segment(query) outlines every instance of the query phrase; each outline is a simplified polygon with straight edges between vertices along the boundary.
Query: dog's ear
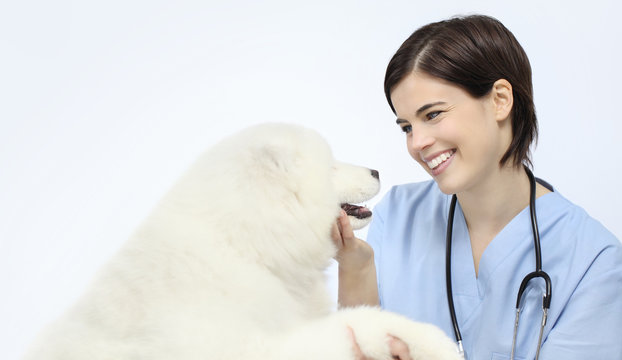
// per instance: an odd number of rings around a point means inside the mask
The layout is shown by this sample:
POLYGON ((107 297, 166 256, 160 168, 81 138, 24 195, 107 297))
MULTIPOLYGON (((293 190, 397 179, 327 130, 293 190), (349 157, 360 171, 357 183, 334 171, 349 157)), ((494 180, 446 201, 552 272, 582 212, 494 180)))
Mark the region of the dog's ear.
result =
POLYGON ((294 169, 296 162, 296 155, 292 149, 286 146, 280 146, 277 144, 263 144, 255 154, 255 158, 258 163, 263 165, 263 167, 274 175, 278 176, 287 173, 291 173, 294 169))
MULTIPOLYGON (((295 149, 290 146, 285 146, 278 144, 265 144, 258 149, 254 154, 255 160, 255 169, 250 176, 256 177, 255 181, 258 183, 263 182, 264 191, 272 194, 283 191, 290 195, 297 197, 297 193, 300 191, 301 173, 301 162, 295 149)), ((283 192, 282 194, 278 196, 284 196, 283 192)))

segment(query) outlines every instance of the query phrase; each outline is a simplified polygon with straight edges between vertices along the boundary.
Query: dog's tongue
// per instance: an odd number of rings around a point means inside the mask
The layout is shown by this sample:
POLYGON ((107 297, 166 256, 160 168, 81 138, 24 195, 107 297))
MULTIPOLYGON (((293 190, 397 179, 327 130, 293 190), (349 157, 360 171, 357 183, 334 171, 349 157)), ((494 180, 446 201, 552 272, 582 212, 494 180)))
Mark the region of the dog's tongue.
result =
POLYGON ((345 203, 347 204, 342 204, 341 207, 349 216, 353 216, 359 219, 369 218, 372 214, 372 213, 369 209, 363 206, 358 206, 345 203))

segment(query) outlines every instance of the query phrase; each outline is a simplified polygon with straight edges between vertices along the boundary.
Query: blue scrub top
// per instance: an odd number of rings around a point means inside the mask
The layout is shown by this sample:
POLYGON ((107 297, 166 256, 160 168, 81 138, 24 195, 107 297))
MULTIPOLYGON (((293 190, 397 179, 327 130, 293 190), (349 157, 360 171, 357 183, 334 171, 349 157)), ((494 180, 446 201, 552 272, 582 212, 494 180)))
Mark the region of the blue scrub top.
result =
MULTIPOLYGON (((622 359, 622 245, 616 237, 579 207, 571 203, 556 191, 537 198, 536 206, 542 251, 542 268, 550 275, 552 283, 552 300, 540 355, 540 359, 622 359)), ((381 306, 417 321, 432 323, 440 327, 453 339, 454 335, 446 298, 445 277, 445 238, 450 196, 443 194, 433 181, 393 187, 375 208, 367 239, 374 249, 381 306)), ((452 251, 452 278, 455 308, 468 360, 493 359, 509 359, 514 328, 516 297, 522 278, 536 268, 529 208, 524 209, 496 236, 483 253, 479 266, 479 275, 475 274, 469 236, 462 210, 458 204, 455 211, 452 251)), ((533 280, 524 292, 515 359, 534 359, 542 314, 543 281, 533 280)))

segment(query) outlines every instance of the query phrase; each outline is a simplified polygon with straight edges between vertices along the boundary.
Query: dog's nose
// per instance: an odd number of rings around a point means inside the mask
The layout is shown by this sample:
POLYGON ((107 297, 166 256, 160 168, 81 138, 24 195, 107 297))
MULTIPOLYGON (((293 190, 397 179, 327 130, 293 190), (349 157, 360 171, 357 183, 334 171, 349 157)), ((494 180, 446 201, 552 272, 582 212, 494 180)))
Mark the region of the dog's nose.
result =
POLYGON ((379 180, 379 172, 376 170, 371 170, 371 173, 372 177, 373 177, 379 180))

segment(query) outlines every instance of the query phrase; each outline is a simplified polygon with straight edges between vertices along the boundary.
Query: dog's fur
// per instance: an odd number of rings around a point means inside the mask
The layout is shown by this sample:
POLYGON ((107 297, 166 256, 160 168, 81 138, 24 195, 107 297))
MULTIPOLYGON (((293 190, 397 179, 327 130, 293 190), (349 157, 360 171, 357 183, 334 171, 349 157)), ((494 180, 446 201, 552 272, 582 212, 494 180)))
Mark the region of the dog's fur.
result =
POLYGON ((173 188, 122 249, 102 271, 85 296, 42 335, 26 359, 67 360, 96 360, 165 359, 169 360, 214 359, 354 359, 353 345, 348 328, 352 329, 363 353, 375 359, 389 359, 387 333, 407 341, 414 359, 457 359, 455 346, 440 330, 430 325, 418 324, 375 308, 358 308, 331 312, 332 305, 326 290, 324 272, 336 250, 329 235, 342 203, 364 201, 376 194, 379 188, 378 181, 368 169, 336 162, 324 140, 315 132, 292 125, 266 124, 248 129, 221 142, 201 157, 173 188))

